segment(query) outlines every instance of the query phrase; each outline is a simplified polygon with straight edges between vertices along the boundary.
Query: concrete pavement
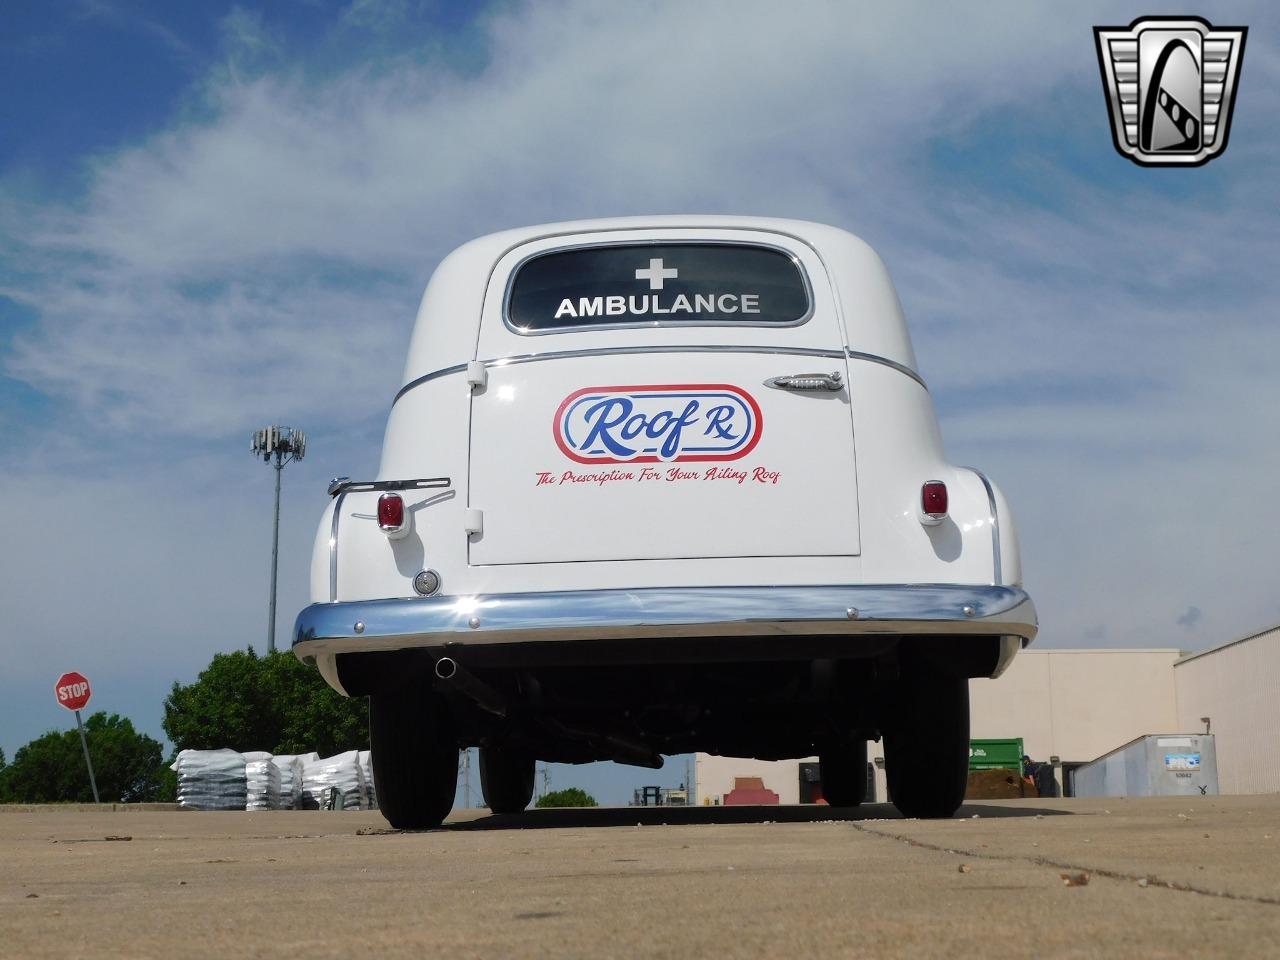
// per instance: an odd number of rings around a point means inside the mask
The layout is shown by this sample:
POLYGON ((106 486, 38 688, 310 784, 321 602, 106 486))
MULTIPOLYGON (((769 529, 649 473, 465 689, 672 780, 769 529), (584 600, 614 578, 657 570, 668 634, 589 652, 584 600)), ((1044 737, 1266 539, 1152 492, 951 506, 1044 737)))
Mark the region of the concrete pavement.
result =
POLYGON ((458 816, 442 830, 410 834, 391 832, 377 813, 275 812, 271 813, 105 812, 40 808, 0 811, 0 956, 25 957, 403 957, 763 957, 1280 956, 1280 796, 983 802, 966 806, 954 821, 910 821, 883 804, 846 812, 810 807, 619 809, 531 812, 518 817, 458 816))

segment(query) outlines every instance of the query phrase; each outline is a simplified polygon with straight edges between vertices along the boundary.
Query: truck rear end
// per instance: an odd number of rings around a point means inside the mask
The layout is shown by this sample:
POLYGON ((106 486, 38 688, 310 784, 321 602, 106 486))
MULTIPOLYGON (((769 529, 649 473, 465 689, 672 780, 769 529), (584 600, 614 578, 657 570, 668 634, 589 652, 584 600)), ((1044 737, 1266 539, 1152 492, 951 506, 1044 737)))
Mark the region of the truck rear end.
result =
POLYGON ((376 480, 335 482, 312 560, 313 604, 298 617, 294 648, 343 693, 370 696, 377 786, 389 816, 403 826, 437 823, 453 800, 448 758, 461 746, 479 745, 490 807, 516 810, 528 802, 534 761, 660 763, 663 755, 694 750, 766 758, 820 755, 827 798, 859 803, 867 740, 885 735, 891 793, 904 812, 948 816, 961 801, 967 754, 967 678, 997 675, 1036 631, 1034 609, 1023 589, 1012 517, 998 489, 978 472, 945 463, 930 396, 919 374, 895 293, 881 260, 861 240, 834 228, 790 221, 679 217, 552 225, 489 236, 460 248, 439 266, 422 301, 402 386, 395 396, 376 480))

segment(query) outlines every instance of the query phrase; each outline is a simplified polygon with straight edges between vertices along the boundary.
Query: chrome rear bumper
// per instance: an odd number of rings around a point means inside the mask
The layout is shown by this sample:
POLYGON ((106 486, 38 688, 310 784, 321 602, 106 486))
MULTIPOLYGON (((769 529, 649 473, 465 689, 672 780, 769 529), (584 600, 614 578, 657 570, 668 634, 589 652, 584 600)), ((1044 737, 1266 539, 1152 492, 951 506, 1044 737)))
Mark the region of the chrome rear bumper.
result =
POLYGON ((1021 647, 1036 637, 1037 621, 1033 603, 1023 589, 1007 586, 941 585, 851 585, 847 586, 782 586, 618 589, 377 600, 313 604, 298 614, 292 648, 299 657, 431 647, 482 646, 531 642, 694 637, 703 638, 833 636, 1000 636, 1003 650, 992 676, 998 675, 1021 647))

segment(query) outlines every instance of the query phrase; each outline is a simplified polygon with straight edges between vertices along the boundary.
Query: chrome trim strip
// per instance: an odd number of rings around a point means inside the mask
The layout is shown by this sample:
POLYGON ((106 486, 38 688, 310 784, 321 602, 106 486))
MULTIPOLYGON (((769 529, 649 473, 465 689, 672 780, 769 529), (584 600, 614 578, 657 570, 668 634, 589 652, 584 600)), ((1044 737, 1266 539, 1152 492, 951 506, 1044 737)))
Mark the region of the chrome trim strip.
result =
POLYGON ((919 373, 907 366, 896 361, 877 355, 847 349, 844 354, 850 359, 867 361, 883 365, 902 373, 915 381, 921 386, 928 390, 927 385, 919 373))
POLYGON ((392 406, 406 393, 418 386, 425 383, 445 376, 467 371, 467 363, 454 365, 436 370, 415 379, 402 386, 393 399, 392 406))
MULTIPOLYGON (((709 344, 705 345, 628 346, 592 348, 534 353, 495 358, 483 361, 486 368, 496 368, 519 363, 593 356, 646 354, 720 352, 819 357, 838 359, 846 358, 877 363, 901 372, 928 389, 920 375, 910 368, 890 359, 857 351, 785 346, 757 346, 745 344, 709 344)), ((393 399, 393 405, 408 392, 419 385, 444 376, 464 372, 467 364, 456 364, 419 377, 402 386, 393 399)))
POLYGON ((375 600, 310 605, 298 615, 292 644, 298 655, 400 649, 408 647, 620 638, 713 637, 835 635, 994 635, 1032 639, 1037 631, 1035 608, 1026 592, 1014 586, 946 585, 872 585, 689 587, 594 590, 375 600))
POLYGON ((337 550, 339 523, 342 504, 347 495, 347 490, 339 491, 333 502, 333 514, 331 520, 331 534, 329 543, 330 591, 330 603, 337 603, 337 550))
POLYGON ((843 351, 816 348, 742 345, 724 345, 629 346, 557 351, 511 356, 485 361, 485 366, 498 368, 513 364, 549 359, 561 359, 592 356, 645 354, 650 353, 694 353, 717 352, 747 353, 779 355, 817 356, 840 359, 844 356, 843 351))
POLYGON ((984 473, 976 468, 964 467, 978 477, 986 490, 989 504, 989 515, 992 538, 993 560, 993 585, 1000 585, 1003 581, 1001 557, 1001 545, 995 495, 992 485, 984 473))
MULTIPOLYGON (((816 311, 814 290, 806 270, 794 252, 779 245, 756 241, 656 238, 645 240, 586 241, 555 246, 533 252, 520 259, 509 271, 504 288, 500 313, 504 326, 511 332, 522 337, 551 335, 587 331, 624 329, 719 327, 788 328, 801 326, 809 321, 816 311), (789 258, 797 270, 804 286, 808 308, 800 318, 784 323, 772 323, 730 320, 716 321, 684 321, 678 322, 640 321, 556 327, 537 330, 521 328, 512 323, 509 315, 510 297, 516 276, 525 264, 539 257, 575 250, 627 246, 671 246, 675 245, 753 247, 777 252, 789 258)), ((536 243, 541 237, 528 242, 536 243)))

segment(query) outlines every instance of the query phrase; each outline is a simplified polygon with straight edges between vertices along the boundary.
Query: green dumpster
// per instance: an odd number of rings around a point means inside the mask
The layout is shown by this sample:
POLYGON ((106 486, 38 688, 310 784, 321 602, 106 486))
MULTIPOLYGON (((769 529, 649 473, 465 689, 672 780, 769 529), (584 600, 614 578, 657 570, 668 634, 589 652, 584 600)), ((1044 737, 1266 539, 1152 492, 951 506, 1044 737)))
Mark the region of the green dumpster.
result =
POLYGON ((980 739, 970 740, 969 770, 974 771, 994 769, 1016 769, 1020 776, 1025 773, 1022 762, 1024 747, 1023 738, 1007 738, 1003 739, 980 739))

